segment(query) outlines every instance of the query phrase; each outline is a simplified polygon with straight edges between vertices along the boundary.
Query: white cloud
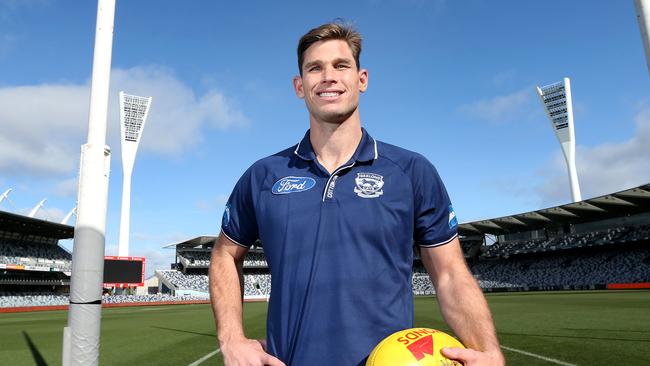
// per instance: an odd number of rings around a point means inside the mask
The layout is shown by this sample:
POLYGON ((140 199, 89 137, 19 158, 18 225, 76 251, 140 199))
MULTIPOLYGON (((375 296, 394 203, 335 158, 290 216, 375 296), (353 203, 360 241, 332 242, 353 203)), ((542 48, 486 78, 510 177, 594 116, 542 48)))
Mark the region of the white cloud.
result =
MULTIPOLYGON (((610 143, 591 147, 577 146, 576 161, 581 188, 582 198, 586 199, 634 187, 650 182, 650 108, 646 108, 637 113, 634 119, 636 127, 635 135, 628 140, 620 143, 610 143)), ((540 173, 547 178, 537 191, 544 202, 556 204, 568 202, 570 198, 569 182, 566 164, 562 155, 558 153, 553 159, 540 173)))
POLYGON ((527 87, 512 93, 480 100, 460 106, 459 111, 463 114, 467 115, 472 118, 485 120, 492 123, 501 123, 525 120, 530 119, 534 112, 541 108, 541 106, 534 106, 533 103, 537 101, 539 104, 534 87, 527 86, 527 87))
POLYGON ((124 91, 129 94, 153 97, 149 114, 142 137, 140 149, 170 155, 185 150, 202 141, 202 131, 207 128, 214 128, 224 130, 234 126, 248 125, 249 121, 239 109, 221 92, 215 89, 208 90, 205 94, 198 97, 189 86, 178 80, 170 69, 156 66, 138 67, 126 70, 114 70, 112 74, 111 89, 111 99, 109 106, 109 120, 111 124, 110 138, 115 152, 119 143, 119 124, 118 91, 124 91))
POLYGON ((0 88, 0 127, 3 132, 0 136, 0 168, 5 174, 16 175, 55 175, 72 171, 78 161, 78 153, 82 134, 86 132, 83 123, 87 116, 88 87, 73 85, 54 85, 44 84, 37 86, 25 86, 0 88))
POLYGON ((170 269, 170 264, 175 262, 175 249, 147 249, 143 252, 137 255, 145 257, 146 262, 145 263, 145 277, 150 277, 157 270, 170 269))
MULTIPOLYGON (((45 84, 29 86, 0 87, 0 127, 3 132, 0 136, 0 170, 9 175, 48 176, 58 177, 75 171, 79 161, 80 145, 86 141, 89 103, 89 84, 45 84)), ((119 150, 119 128, 118 91, 123 90, 129 93, 153 97, 152 105, 141 143, 141 150, 170 155, 180 153, 201 142, 201 137, 206 129, 224 129, 248 124, 248 119, 224 93, 216 89, 210 89, 202 95, 197 95, 189 86, 178 79, 170 69, 154 66, 114 69, 112 74, 108 122, 108 141, 116 155, 119 150)))
POLYGON ((59 181, 54 187, 53 192, 57 196, 65 198, 75 198, 77 193, 78 186, 76 177, 71 178, 59 181))

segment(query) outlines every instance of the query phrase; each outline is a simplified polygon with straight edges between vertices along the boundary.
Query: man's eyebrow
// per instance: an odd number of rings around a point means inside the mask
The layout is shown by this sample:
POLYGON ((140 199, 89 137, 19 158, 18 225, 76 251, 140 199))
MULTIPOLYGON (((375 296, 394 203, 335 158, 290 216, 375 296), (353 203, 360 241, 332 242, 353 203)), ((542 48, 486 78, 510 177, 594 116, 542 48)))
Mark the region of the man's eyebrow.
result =
MULTIPOLYGON (((323 64, 324 62, 320 60, 314 60, 306 62, 305 62, 303 66, 303 69, 307 69, 313 66, 317 66, 323 64)), ((354 62, 352 59, 348 58, 340 57, 341 58, 336 58, 331 61, 334 64, 346 63, 350 64, 354 62)))
POLYGON ((319 60, 312 60, 314 61, 305 62, 303 66, 304 69, 307 69, 311 67, 312 66, 316 65, 320 65, 322 62, 319 60))
POLYGON ((337 58, 333 60, 334 65, 335 64, 344 63, 350 63, 355 62, 351 59, 347 58, 337 58))

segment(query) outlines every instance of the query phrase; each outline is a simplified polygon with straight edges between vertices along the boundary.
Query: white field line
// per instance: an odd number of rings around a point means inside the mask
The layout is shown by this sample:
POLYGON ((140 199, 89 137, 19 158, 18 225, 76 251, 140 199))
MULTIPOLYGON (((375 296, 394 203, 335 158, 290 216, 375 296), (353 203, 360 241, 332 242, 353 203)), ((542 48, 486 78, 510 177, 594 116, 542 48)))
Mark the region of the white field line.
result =
POLYGON ((502 348, 509 351, 522 354, 528 356, 532 357, 560 365, 567 366, 577 366, 577 365, 565 362, 555 359, 536 354, 517 349, 501 345, 501 349, 502 348))
MULTIPOLYGON (((565 362, 555 359, 536 354, 517 349, 501 345, 501 348, 505 349, 512 352, 519 353, 525 355, 543 360, 549 362, 564 366, 577 366, 577 365, 565 362)), ((218 349, 206 355, 194 362, 187 366, 197 366, 208 359, 220 352, 220 349, 218 349)))
POLYGON ((147 308, 143 308, 135 310, 137 312, 157 311, 165 310, 169 309, 169 307, 145 307, 147 308))
POLYGON ((220 352, 220 350, 218 347, 216 350, 206 355, 194 362, 188 365, 189 366, 197 366, 208 359, 220 352))

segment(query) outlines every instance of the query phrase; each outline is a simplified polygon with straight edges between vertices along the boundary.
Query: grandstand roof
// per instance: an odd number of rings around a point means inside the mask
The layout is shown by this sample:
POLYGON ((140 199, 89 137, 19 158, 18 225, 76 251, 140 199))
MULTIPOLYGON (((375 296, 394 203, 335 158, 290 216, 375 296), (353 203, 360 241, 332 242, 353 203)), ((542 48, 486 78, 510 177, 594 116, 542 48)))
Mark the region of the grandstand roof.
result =
POLYGON ((215 236, 203 235, 190 239, 162 246, 165 248, 195 248, 201 246, 208 246, 206 245, 212 246, 217 237, 215 236))
MULTIPOLYGON (((204 235, 182 241, 169 244, 163 246, 163 248, 170 249, 174 248, 178 250, 179 249, 189 249, 193 248, 202 249, 207 249, 212 248, 218 236, 204 235)), ((258 239, 258 241, 252 245, 249 249, 249 251, 254 252, 262 252, 261 245, 258 239)))
POLYGON ((641 186, 581 201, 519 214, 459 224, 459 234, 466 236, 489 234, 496 235, 533 230, 548 227, 552 222, 553 226, 568 224, 572 224, 618 217, 622 217, 644 212, 650 212, 650 184, 645 184, 641 186))
POLYGON ((62 239, 69 239, 74 237, 74 227, 72 226, 61 224, 39 219, 3 211, 0 211, 0 230, 7 232, 41 236, 49 238, 62 239))

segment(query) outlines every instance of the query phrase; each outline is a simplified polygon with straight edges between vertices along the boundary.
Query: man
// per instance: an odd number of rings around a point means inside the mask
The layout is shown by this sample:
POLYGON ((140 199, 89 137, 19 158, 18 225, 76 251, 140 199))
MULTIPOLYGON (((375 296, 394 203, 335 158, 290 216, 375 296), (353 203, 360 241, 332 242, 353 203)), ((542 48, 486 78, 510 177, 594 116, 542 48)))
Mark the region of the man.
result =
POLYGON ((445 354, 471 365, 500 365, 504 363, 489 310, 480 289, 468 270, 459 245, 455 215, 445 189, 434 167, 421 155, 374 140, 360 124, 359 97, 368 87, 368 71, 360 68, 361 36, 351 28, 337 23, 323 25, 308 32, 298 43, 299 75, 292 80, 296 95, 304 100, 310 116, 310 128, 298 144, 253 164, 239 180, 226 206, 220 236, 212 254, 210 270, 210 288, 221 351, 227 366, 243 365, 346 366, 362 365, 374 346, 388 334, 413 326, 413 301, 411 278, 414 243, 420 247, 422 260, 436 289, 443 316, 455 333, 469 349, 446 349, 445 354), (243 331, 241 298, 243 294, 242 263, 248 249, 257 239, 261 240, 272 277, 272 291, 268 311, 266 341, 247 339, 243 331))

